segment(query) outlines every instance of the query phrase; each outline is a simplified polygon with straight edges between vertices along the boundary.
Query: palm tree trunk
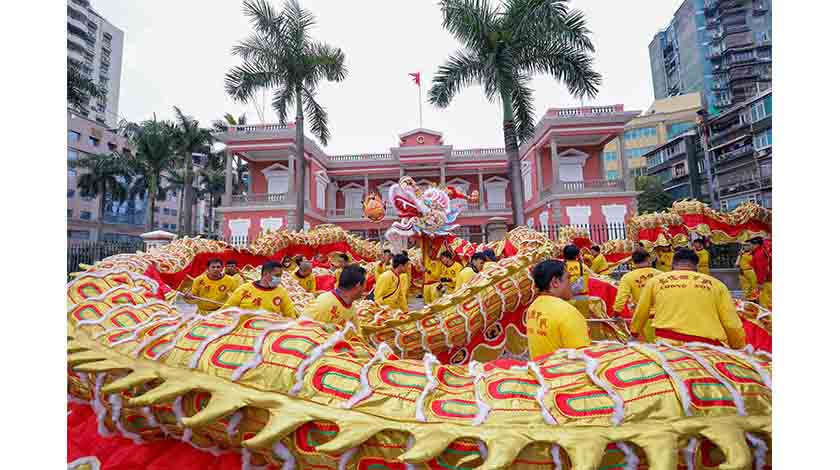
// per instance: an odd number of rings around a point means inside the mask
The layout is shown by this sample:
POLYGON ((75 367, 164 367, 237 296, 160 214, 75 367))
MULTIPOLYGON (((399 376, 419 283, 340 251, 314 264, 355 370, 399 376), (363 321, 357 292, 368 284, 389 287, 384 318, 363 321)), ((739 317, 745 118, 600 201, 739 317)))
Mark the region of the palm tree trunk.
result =
POLYGON ((193 179, 193 168, 192 155, 188 153, 185 156, 184 196, 184 205, 183 209, 184 215, 184 221, 182 231, 182 235, 188 236, 192 235, 193 227, 192 221, 193 215, 193 203, 192 199, 193 195, 193 189, 192 185, 193 179))
POLYGON ((296 197, 295 229, 299 231, 303 230, 304 224, 305 196, 304 190, 305 184, 305 173, 304 169, 305 165, 304 147, 303 111, 301 91, 299 87, 296 91, 296 117, 295 121, 296 125, 295 152, 295 181, 294 186, 296 197))
POLYGON ((157 178, 153 176, 149 180, 149 186, 147 189, 147 196, 148 200, 147 207, 147 231, 150 232, 154 230, 154 225, 155 219, 154 214, 154 210, 156 206, 156 197, 158 189, 157 186, 157 178))
POLYGON ((524 207, 524 193, 522 181, 521 164, 519 157, 519 152, 511 102, 509 94, 502 92, 503 114, 503 128, 505 145, 505 149, 508 161, 508 177, 511 183, 512 203, 513 221, 515 226, 525 226, 524 207))
POLYGON ((96 233, 95 241, 102 241, 103 237, 104 222, 105 194, 105 186, 104 181, 100 185, 99 198, 99 202, 97 222, 96 233))

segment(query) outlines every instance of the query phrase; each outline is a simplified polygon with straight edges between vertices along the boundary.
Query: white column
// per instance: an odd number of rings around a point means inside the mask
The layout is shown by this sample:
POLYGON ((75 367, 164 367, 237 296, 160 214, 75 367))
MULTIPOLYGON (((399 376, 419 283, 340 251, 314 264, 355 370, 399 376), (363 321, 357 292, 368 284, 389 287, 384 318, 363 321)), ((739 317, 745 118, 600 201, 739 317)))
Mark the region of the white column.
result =
POLYGON ((550 143, 551 152, 552 170, 552 178, 551 180, 553 185, 559 181, 559 160, 556 142, 552 139, 550 143))
POLYGON ((542 180, 542 169, 541 154, 538 149, 534 149, 534 154, 535 152, 536 168, 537 182, 536 187, 534 191, 538 198, 540 194, 543 183, 542 180))
POLYGON ((364 188, 363 199, 368 196, 367 195, 369 192, 369 178, 367 174, 365 174, 364 177, 364 188))
POLYGON ((445 167, 441 165, 440 172, 440 183, 441 187, 446 187, 446 176, 445 167))

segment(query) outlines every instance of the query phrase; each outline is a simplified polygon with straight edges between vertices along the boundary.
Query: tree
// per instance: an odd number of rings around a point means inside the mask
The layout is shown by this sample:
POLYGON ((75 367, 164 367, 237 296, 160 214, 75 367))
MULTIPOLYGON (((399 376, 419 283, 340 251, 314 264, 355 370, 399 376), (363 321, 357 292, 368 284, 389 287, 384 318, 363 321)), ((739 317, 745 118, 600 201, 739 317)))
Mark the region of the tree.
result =
POLYGON ((325 146, 330 137, 326 110, 316 101, 316 91, 320 81, 340 82, 346 77, 347 71, 344 65, 345 54, 338 48, 312 40, 310 31, 316 22, 311 12, 302 8, 296 0, 287 0, 282 12, 277 12, 266 0, 247 0, 244 4, 245 13, 251 21, 255 34, 233 47, 233 54, 240 57, 244 63, 233 68, 226 76, 226 92, 238 102, 247 102, 257 90, 268 89, 273 91, 272 105, 277 113, 281 124, 285 125, 289 108, 294 105, 296 114, 295 121, 295 183, 296 203, 295 222, 298 229, 303 228, 305 203, 304 184, 304 111, 309 122, 311 132, 325 146))
POLYGON ((647 176, 641 176, 636 179, 636 187, 641 193, 637 196, 638 210, 639 214, 663 211, 669 209, 674 201, 672 197, 664 190, 659 180, 653 177, 647 176))
POLYGON ((91 198, 99 197, 96 236, 96 240, 102 240, 106 202, 107 197, 114 202, 121 203, 128 199, 128 191, 129 171, 123 159, 113 154, 86 154, 77 160, 69 162, 71 167, 84 170, 77 180, 77 187, 82 197, 91 198))
POLYGON ((156 200, 166 200, 166 192, 162 184, 162 176, 165 171, 172 168, 177 163, 177 128, 171 121, 158 121, 156 117, 151 120, 146 120, 139 124, 128 124, 124 132, 130 136, 137 155, 129 161, 133 180, 129 191, 130 197, 148 198, 146 229, 150 231, 154 228, 156 200))
POLYGON ((230 113, 226 113, 222 119, 217 120, 213 121, 212 127, 214 132, 222 132, 226 131, 229 126, 244 125, 248 122, 244 114, 236 118, 230 113))
POLYGON ((79 111, 85 111, 91 99, 104 97, 106 93, 105 89, 99 86, 92 80, 83 75, 81 71, 79 62, 68 58, 67 83, 67 100, 68 106, 79 111))
POLYGON ((595 50, 582 12, 568 9, 567 0, 504 0, 496 7, 487 0, 444 0, 440 2, 444 26, 461 44, 462 48, 453 54, 438 68, 429 93, 429 102, 445 109, 461 90, 473 84, 482 84, 487 99, 491 101, 501 100, 503 115, 502 125, 508 164, 508 173, 512 186, 514 224, 524 226, 523 191, 518 145, 532 136, 535 128, 534 119, 533 91, 529 86, 531 75, 538 73, 548 74, 565 85, 575 97, 594 97, 601 82, 601 76, 593 70, 591 53, 595 50))
POLYGON ((176 105, 174 109, 176 117, 176 144, 177 150, 184 159, 183 214, 183 222, 179 227, 181 235, 192 235, 193 221, 194 190, 193 186, 194 176, 193 153, 205 151, 209 154, 209 147, 212 137, 210 130, 201 128, 197 120, 183 113, 176 105))

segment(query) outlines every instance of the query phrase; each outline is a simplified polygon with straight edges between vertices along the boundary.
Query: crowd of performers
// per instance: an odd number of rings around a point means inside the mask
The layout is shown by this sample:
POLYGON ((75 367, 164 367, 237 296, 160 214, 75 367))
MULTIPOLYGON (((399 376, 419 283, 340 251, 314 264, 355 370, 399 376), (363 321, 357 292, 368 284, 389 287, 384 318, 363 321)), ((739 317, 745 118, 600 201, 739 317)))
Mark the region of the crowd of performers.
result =
MULTIPOLYGON (((612 310, 616 315, 626 309, 633 313, 629 331, 640 341, 677 343, 700 342, 734 348, 745 347, 745 331, 735 309, 729 288, 710 274, 710 256, 703 239, 697 239, 688 247, 674 248, 669 244, 637 246, 629 263, 631 270, 621 277, 612 310)), ((190 292, 183 295, 203 313, 229 307, 268 311, 296 319, 297 313, 281 280, 285 271, 306 291, 318 295, 301 313, 314 320, 341 326, 356 319, 353 303, 365 297, 380 305, 407 311, 411 285, 410 262, 407 252, 394 253, 384 248, 378 261, 367 269, 351 262, 347 254, 339 253, 332 262, 335 278, 334 288, 318 293, 313 265, 330 266, 324 258, 309 260, 301 256, 263 263, 256 281, 246 281, 234 260, 210 259, 205 273, 193 280, 190 292)), ((562 259, 542 261, 533 268, 532 275, 539 294, 526 311, 526 325, 530 358, 536 359, 562 348, 582 348, 591 344, 585 315, 589 272, 608 274, 615 266, 609 264, 597 246, 581 251, 577 245, 564 246, 562 259)), ((422 298, 427 304, 462 286, 497 259, 492 250, 475 253, 461 264, 450 251, 444 251, 435 259, 424 257, 422 298)), ((757 301, 766 308, 771 308, 771 259, 764 240, 758 237, 745 244, 737 260, 742 291, 747 299, 757 301)))

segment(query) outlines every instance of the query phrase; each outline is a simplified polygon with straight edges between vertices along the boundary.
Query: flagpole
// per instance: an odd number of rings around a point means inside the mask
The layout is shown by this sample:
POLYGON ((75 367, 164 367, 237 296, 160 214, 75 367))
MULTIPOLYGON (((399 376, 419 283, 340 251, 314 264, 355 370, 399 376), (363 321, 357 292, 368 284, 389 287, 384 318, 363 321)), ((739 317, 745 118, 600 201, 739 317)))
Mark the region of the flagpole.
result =
POLYGON ((418 104, 419 114, 420 128, 423 128, 422 119, 422 93, 421 86, 418 82, 418 104))

